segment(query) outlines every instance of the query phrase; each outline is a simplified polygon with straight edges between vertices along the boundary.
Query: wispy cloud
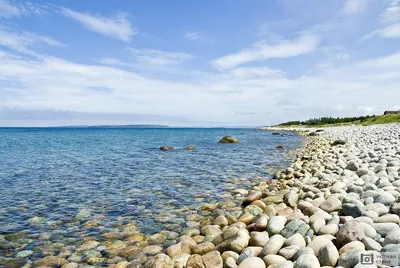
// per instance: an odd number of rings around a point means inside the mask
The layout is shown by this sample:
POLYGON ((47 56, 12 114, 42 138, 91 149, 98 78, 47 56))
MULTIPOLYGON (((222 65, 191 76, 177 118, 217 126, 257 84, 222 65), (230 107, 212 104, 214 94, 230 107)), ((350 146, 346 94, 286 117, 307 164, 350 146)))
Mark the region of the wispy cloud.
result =
POLYGON ((0 19, 1 17, 6 18, 15 17, 19 17, 21 16, 21 12, 19 8, 7 0, 0 0, 0 19))
POLYGON ((400 19, 400 0, 392 0, 391 4, 390 5, 381 15, 382 20, 386 22, 392 22, 399 21, 400 19))
POLYGON ((235 77, 240 78, 250 78, 265 77, 269 77, 278 76, 283 74, 282 71, 268 68, 264 67, 255 68, 247 67, 239 67, 228 72, 235 77))
POLYGON ((386 26, 379 29, 375 30, 364 36, 361 40, 364 41, 373 37, 378 36, 382 38, 400 38, 400 23, 397 23, 397 21, 400 21, 400 0, 392 0, 392 1, 389 7, 385 9, 385 10, 380 16, 382 20, 382 22, 386 24, 386 26))
POLYGON ((115 65, 115 66, 119 65, 123 65, 125 63, 121 61, 118 59, 114 58, 110 58, 104 57, 106 58, 102 58, 97 61, 98 62, 102 64, 109 65, 115 65))
POLYGON ((367 5, 368 0, 346 0, 345 4, 344 2, 343 10, 344 12, 353 14, 362 12, 363 11, 364 11, 367 5))
POLYGON ((71 18, 77 21, 83 25, 87 29, 109 37, 111 37, 125 42, 129 42, 136 31, 132 26, 130 22, 127 18, 127 14, 122 13, 115 17, 106 17, 99 15, 93 15, 85 13, 81 13, 67 8, 62 8, 62 13, 66 16, 71 18))
POLYGON ((239 52, 223 56, 212 61, 211 64, 214 68, 222 70, 225 69, 230 69, 245 63, 257 61, 263 61, 272 58, 286 58, 293 57, 309 53, 313 51, 317 48, 319 42, 319 38, 315 36, 309 35, 304 35, 295 40, 282 40, 275 44, 267 44, 263 41, 255 43, 252 47, 239 51, 239 52))
POLYGON ((4 26, 0 25, 0 46, 3 46, 18 52, 28 54, 32 56, 40 57, 40 55, 33 50, 33 47, 39 45, 43 44, 51 46, 65 47, 66 45, 50 37, 46 36, 42 36, 31 32, 25 31, 19 31, 15 29, 11 29, 4 26))
POLYGON ((193 40, 201 40, 202 38, 199 32, 186 32, 184 35, 185 40, 186 39, 193 40))
POLYGON ((173 65, 177 65, 189 60, 196 58, 195 56, 186 53, 178 52, 170 52, 152 49, 145 48, 141 49, 131 48, 131 47, 126 49, 131 52, 135 60, 138 64, 153 65, 162 66, 173 65))
POLYGON ((281 37, 277 32, 283 29, 285 30, 293 28, 293 26, 298 26, 299 22, 294 19, 295 18, 289 18, 291 19, 286 19, 275 21, 262 22, 257 27, 257 34, 258 36, 267 37, 271 39, 272 40, 277 40, 281 39, 281 37))
POLYGON ((378 35, 379 33, 381 37, 386 38, 400 38, 400 23, 398 23, 396 24, 390 25, 378 31, 378 35))
POLYGON ((0 0, 0 18, 4 18, 8 19, 14 17, 18 18, 31 15, 41 15, 53 13, 60 13, 77 21, 82 24, 85 28, 98 33, 127 42, 129 42, 132 36, 136 33, 135 29, 131 26, 130 22, 127 18, 127 14, 122 13, 114 17, 106 17, 99 15, 92 15, 75 11, 67 8, 63 8, 50 4, 41 4, 29 1, 21 2, 6 0, 0 0))
POLYGON ((206 44, 213 43, 213 42, 210 38, 199 32, 195 31, 188 31, 184 33, 183 37, 188 40, 195 41, 202 43, 208 43, 206 44))
POLYGON ((23 16, 36 15, 42 15, 47 14, 51 12, 52 6, 49 4, 41 4, 33 2, 27 1, 26 2, 20 1, 21 2, 5 0, 0 0, 0 18, 10 18, 15 17, 19 18, 23 16))

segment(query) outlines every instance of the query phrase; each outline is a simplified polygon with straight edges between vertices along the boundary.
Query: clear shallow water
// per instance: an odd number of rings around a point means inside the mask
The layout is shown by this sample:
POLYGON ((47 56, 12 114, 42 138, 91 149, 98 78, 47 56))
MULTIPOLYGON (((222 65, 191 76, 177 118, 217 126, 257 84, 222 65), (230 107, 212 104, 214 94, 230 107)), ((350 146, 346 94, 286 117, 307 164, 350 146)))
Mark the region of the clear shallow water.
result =
MULTIPOLYGON (((27 128, 25 129, 0 129, 0 234, 10 234, 23 231, 30 238, 28 248, 33 248, 41 243, 37 241, 37 236, 47 233, 57 239, 95 235, 116 228, 120 222, 137 222, 144 233, 154 233, 168 225, 183 223, 185 211, 193 210, 203 202, 223 200, 225 192, 233 188, 232 178, 269 177, 268 169, 272 167, 284 167, 287 163, 286 150, 274 149, 278 144, 297 149, 302 139, 297 136, 276 136, 267 131, 261 133, 251 129, 43 129, 27 128), (231 135, 240 139, 240 144, 217 144, 218 140, 225 135, 231 135), (83 230, 79 224, 84 225, 87 220, 98 220, 101 227, 83 230), (174 146, 177 150, 164 152, 158 149, 162 145, 174 146), (187 145, 197 145, 197 150, 187 151, 182 148, 187 145)), ((245 187, 250 184, 250 180, 240 180, 237 187, 245 187)))

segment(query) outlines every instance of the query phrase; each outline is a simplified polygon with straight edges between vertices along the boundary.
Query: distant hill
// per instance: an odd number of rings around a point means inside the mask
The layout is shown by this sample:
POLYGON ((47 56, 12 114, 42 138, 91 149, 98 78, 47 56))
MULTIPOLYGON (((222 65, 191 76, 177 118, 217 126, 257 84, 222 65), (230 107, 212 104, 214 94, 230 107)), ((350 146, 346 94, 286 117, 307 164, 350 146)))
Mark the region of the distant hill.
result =
POLYGON ((61 126, 57 128, 169 128, 169 126, 167 125, 148 125, 142 124, 144 125, 92 125, 94 126, 86 125, 68 126, 61 126))
POLYGON ((279 124, 278 126, 294 126, 315 127, 313 126, 322 127, 328 126, 355 125, 362 125, 364 126, 376 124, 400 123, 400 114, 387 114, 379 116, 374 115, 370 116, 352 117, 341 118, 323 117, 314 119, 310 119, 306 121, 292 121, 284 123, 279 124))

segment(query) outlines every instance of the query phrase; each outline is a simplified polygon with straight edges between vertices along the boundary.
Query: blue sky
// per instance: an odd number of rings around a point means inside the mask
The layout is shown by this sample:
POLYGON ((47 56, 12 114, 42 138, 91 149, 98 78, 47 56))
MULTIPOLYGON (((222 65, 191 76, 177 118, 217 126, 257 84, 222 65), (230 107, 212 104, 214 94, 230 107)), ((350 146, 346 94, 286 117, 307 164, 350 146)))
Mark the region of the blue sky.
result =
POLYGON ((331 1, 309 0, 255 0, 250 2, 234 0, 221 1, 98 1, 90 0, 30 1, 0 0, 0 126, 36 126, 86 124, 167 124, 177 126, 258 126, 322 116, 351 116, 369 114, 380 114, 387 109, 400 109, 400 0, 339 0, 331 1))

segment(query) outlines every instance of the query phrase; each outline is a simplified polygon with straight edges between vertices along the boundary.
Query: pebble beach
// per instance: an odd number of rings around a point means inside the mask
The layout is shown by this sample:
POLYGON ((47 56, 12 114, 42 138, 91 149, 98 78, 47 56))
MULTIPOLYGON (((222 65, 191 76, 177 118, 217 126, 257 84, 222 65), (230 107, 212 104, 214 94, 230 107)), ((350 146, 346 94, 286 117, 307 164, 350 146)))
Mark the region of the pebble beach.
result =
MULTIPOLYGON (((352 126, 317 129, 290 129, 268 128, 274 134, 290 131, 305 137, 302 147, 292 152, 295 160, 288 168, 276 172, 274 179, 248 179, 248 187, 234 188, 225 201, 206 203, 185 212, 184 229, 173 228, 151 235, 142 234, 135 224, 114 225, 115 230, 101 234, 110 242, 100 243, 96 236, 87 236, 78 248, 63 247, 40 259, 26 263, 25 258, 34 253, 29 250, 21 250, 12 258, 3 259, 2 267, 61 267, 65 268, 86 267, 115 267, 119 268, 136 267, 180 268, 273 268, 363 267, 360 261, 360 254, 379 254, 386 251, 396 254, 399 267, 400 263, 400 124, 366 126, 352 126)), ((5 237, 0 236, 0 250, 11 250, 12 246, 5 237)), ((95 219, 85 222, 84 228, 96 227, 99 223, 95 219)))
MULTIPOLYGON (((253 186, 248 193, 238 192, 244 196, 240 207, 226 207, 219 204, 203 204, 202 209, 203 213, 187 215, 187 221, 200 223, 183 231, 179 236, 179 243, 172 245, 145 264, 145 267, 230 268, 272 268, 363 267, 360 258, 361 254, 373 254, 390 253, 395 255, 397 263, 391 263, 391 267, 400 265, 400 219, 400 124, 390 124, 365 127, 354 126, 329 128, 318 130, 291 129, 307 139, 296 161, 285 170, 276 174, 276 179, 262 182, 253 186)), ((277 128, 268 130, 281 131, 277 128)), ((383 264, 379 267, 390 267, 383 264)), ((367 267, 377 267, 373 264, 367 267)))

